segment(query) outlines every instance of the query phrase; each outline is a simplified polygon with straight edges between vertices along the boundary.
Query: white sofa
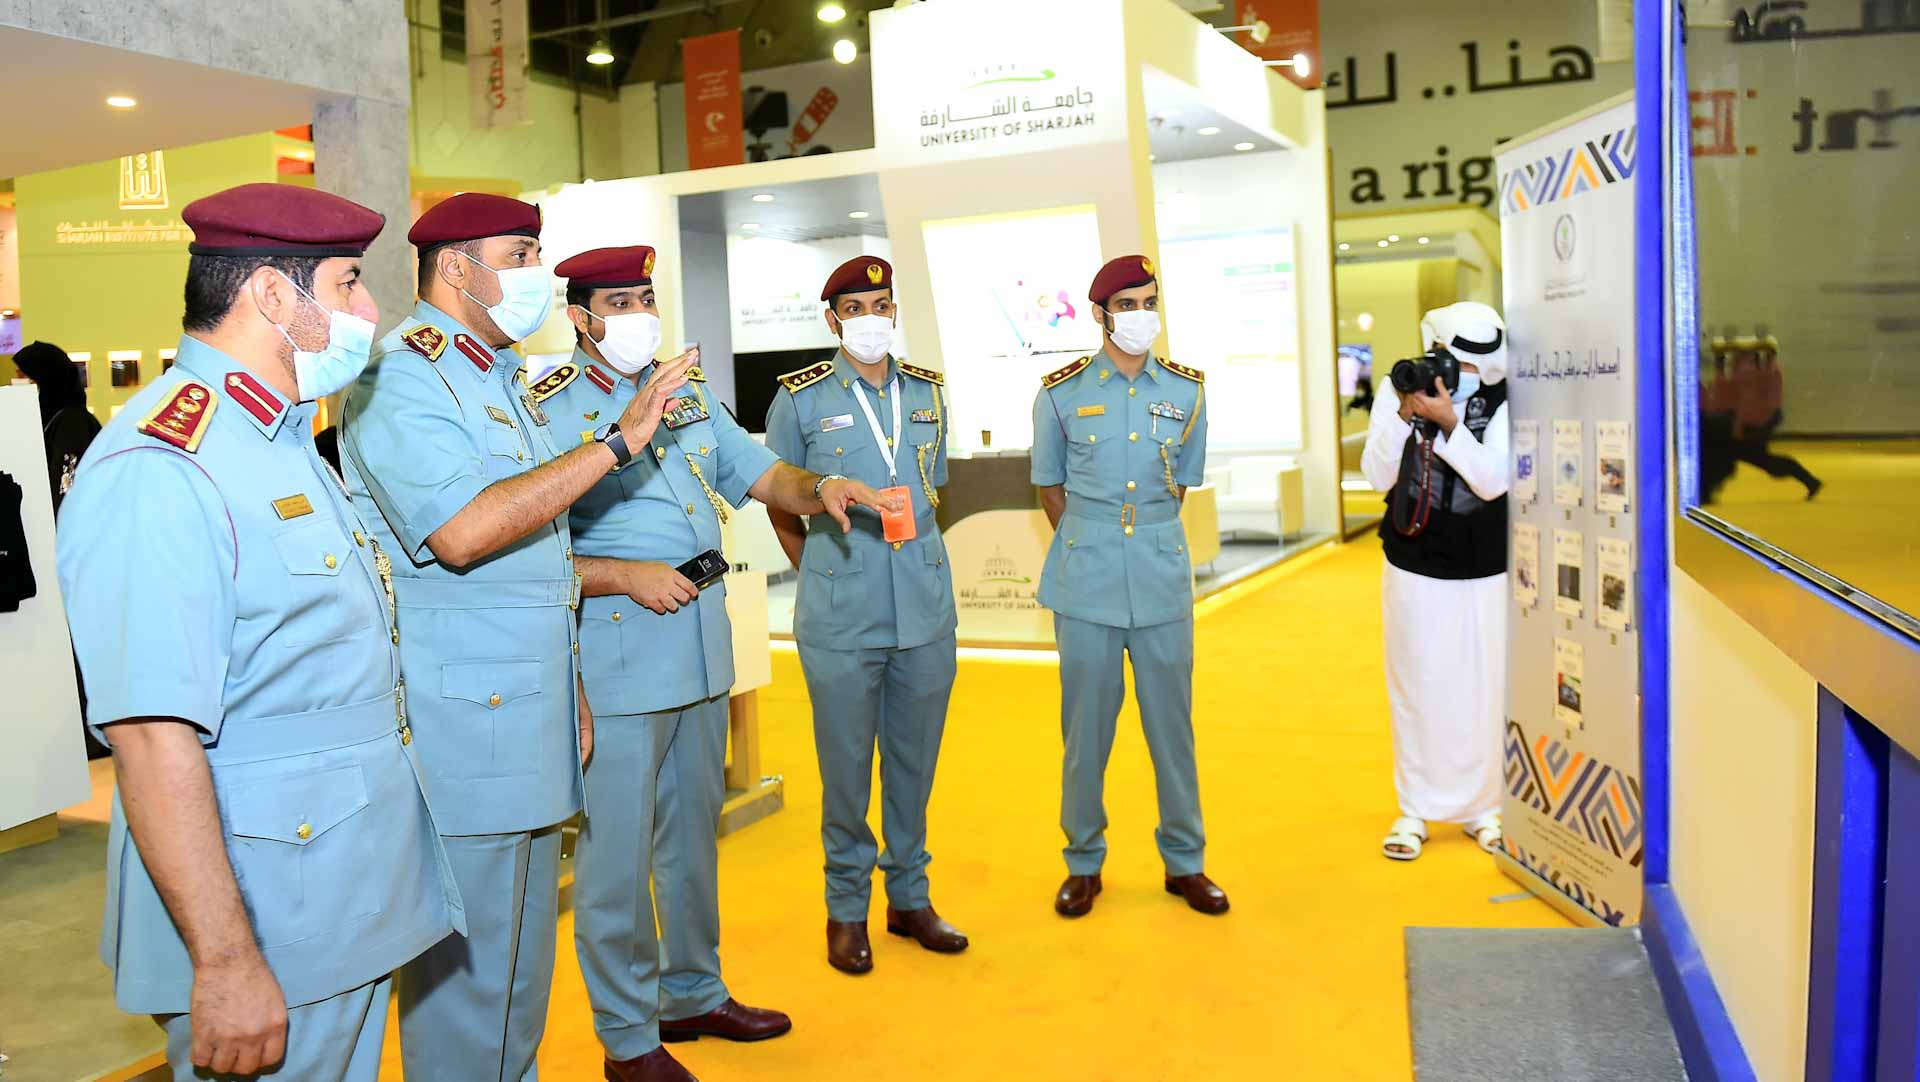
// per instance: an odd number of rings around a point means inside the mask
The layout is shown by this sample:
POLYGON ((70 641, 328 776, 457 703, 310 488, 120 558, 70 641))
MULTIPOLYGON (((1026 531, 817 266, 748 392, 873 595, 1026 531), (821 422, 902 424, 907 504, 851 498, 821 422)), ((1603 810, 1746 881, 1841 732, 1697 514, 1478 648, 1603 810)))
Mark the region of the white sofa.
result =
POLYGON ((1222 538, 1268 538, 1279 540, 1297 535, 1304 527, 1304 473, 1291 456, 1239 456, 1206 470, 1206 482, 1217 490, 1219 532, 1222 538))
POLYGON ((1186 535, 1191 566, 1197 568, 1210 564, 1219 556, 1221 548, 1218 520, 1217 491, 1208 483, 1187 490, 1181 509, 1180 516, 1186 535))

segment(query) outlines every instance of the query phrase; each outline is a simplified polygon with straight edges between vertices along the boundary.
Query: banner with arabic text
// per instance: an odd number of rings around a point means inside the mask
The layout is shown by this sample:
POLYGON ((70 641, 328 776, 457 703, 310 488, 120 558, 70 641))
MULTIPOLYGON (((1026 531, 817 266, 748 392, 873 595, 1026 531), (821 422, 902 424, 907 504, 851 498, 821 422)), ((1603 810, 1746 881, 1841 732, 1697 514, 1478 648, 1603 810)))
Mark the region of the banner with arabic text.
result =
POLYGON ((471 125, 478 130, 530 124, 528 62, 529 39, 527 0, 466 0, 466 43, 471 125))
POLYGON ((684 107, 688 168, 697 169, 744 163, 744 148, 739 30, 730 30, 683 40, 684 107))

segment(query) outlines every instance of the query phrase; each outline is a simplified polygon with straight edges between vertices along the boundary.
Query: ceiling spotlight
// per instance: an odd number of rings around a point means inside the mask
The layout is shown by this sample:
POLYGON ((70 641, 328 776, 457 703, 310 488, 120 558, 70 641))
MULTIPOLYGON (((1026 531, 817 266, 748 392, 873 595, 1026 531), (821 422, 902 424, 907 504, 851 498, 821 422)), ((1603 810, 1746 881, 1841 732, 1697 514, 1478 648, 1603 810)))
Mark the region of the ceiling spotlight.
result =
POLYGON ((1157 155, 1150 153, 1148 157, 1150 162, 1157 161, 1157 155))
POLYGON ((1401 239, 1400 235, 1396 234, 1388 234, 1387 241, 1391 243, 1398 243, 1401 239))
POLYGON ((1251 142, 1247 142, 1243 141, 1235 144, 1234 149, 1241 152, 1250 151, 1255 148, 1255 144, 1251 142))
POLYGON ((1389 241, 1383 239, 1378 241, 1377 242, 1377 246, 1381 248, 1385 248, 1389 246, 1389 241))
POLYGON ((1291 59, 1297 77, 1304 78, 1310 74, 1311 69, 1309 56, 1303 53, 1296 53, 1291 59))
POLYGON ((596 39, 585 58, 588 63, 598 66, 604 66, 612 63, 614 59, 609 43, 605 37, 600 37, 596 39))
POLYGON ((1357 315, 1356 322, 1359 328, 1363 332, 1370 332, 1375 322, 1374 316, 1369 312, 1362 312, 1357 315))
POLYGON ((1219 134, 1221 130, 1218 126, 1205 126, 1197 129, 1197 134, 1201 136, 1211 136, 1219 134))
POLYGON ((1425 245, 1430 244, 1430 238, 1426 236, 1421 236, 1416 238, 1418 244, 1425 245))
POLYGON ((816 12, 816 17, 823 23, 831 24, 838 23, 844 19, 846 15, 845 9, 841 4, 829 2, 821 5, 816 12))
POLYGON ((858 48, 852 40, 843 38, 834 42, 832 49, 833 58, 843 65, 852 63, 858 57, 858 48))
POLYGON ((770 203, 774 201, 775 197, 772 193, 766 193, 758 193, 752 196, 752 201, 756 203, 770 203))
POLYGON ((863 210, 857 210, 849 213, 848 218, 855 220, 864 220, 870 217, 870 213, 863 210))
POLYGON ((105 104, 112 108, 119 109, 131 109, 137 105, 136 99, 125 95, 113 95, 105 98, 105 104))
POLYGON ((1346 242, 1340 242, 1337 249, 1344 252, 1350 250, 1350 244, 1346 242))

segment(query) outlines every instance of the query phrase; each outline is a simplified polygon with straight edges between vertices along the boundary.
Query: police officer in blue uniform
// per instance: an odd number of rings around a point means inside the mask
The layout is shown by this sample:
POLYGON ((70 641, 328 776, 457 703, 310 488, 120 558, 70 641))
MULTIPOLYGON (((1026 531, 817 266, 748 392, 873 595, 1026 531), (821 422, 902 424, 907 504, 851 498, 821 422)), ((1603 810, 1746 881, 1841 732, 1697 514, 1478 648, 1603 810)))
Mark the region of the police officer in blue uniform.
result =
POLYGON ((377 307, 359 280, 359 257, 383 224, 379 214, 328 193, 263 182, 191 202, 181 216, 194 232, 176 365, 134 396, 94 442, 64 503, 57 545, 59 574, 94 727, 113 748, 118 784, 112 810, 102 957, 113 970, 118 1006, 162 1022, 173 1078, 294 1078, 313 1082, 377 1079, 393 970, 463 927, 460 899, 424 793, 404 699, 382 552, 313 446, 314 400, 344 387, 366 366, 377 307))
MULTIPOLYGON (((727 513, 752 498, 798 514, 828 514, 846 529, 849 506, 882 502, 870 487, 845 479, 828 480, 781 462, 711 397, 697 368, 651 442, 575 504, 569 515, 579 553, 633 561, 644 584, 632 597, 591 598, 583 605, 581 639, 585 683, 596 710, 596 755, 586 774, 588 813, 575 856, 575 940, 610 1080, 626 1082, 691 1079, 660 1044, 706 1036, 751 1042, 786 1034, 792 1023, 782 1012, 745 1007, 730 996, 720 971, 716 833, 723 803, 729 696, 734 674, 724 579, 695 583, 676 569, 701 552, 719 552, 727 513)), ((591 249, 559 264, 578 344, 572 359, 533 385, 533 395, 554 420, 587 441, 631 383, 645 380, 661 341, 651 246, 591 249)))
POLYGON ((926 813, 956 667, 956 612, 946 551, 933 513, 947 476, 945 437, 949 423, 940 374, 891 359, 894 313, 890 264, 864 255, 837 267, 822 292, 827 324, 843 344, 833 359, 783 376, 767 419, 767 444, 785 460, 828 477, 851 476, 911 502, 911 538, 889 540, 881 522, 862 518, 846 533, 816 515, 806 524, 797 515, 775 510, 769 513, 782 547, 800 572, 794 631, 810 696, 823 786, 822 837, 826 853, 828 962, 845 973, 866 974, 874 965, 867 929, 872 874, 877 862, 886 875, 888 931, 940 953, 963 951, 969 940, 935 911, 929 897, 926 813), (875 746, 880 750, 885 852, 879 854, 867 820, 875 746))
POLYGON ((552 275, 539 261, 538 208, 513 199, 471 192, 442 202, 420 217, 408 235, 420 254, 420 301, 410 317, 378 344, 344 411, 340 444, 349 492, 392 561, 407 701, 444 841, 467 908, 469 936, 440 944, 399 973, 402 1052, 408 1082, 535 1079, 535 1052, 544 1031, 556 939, 561 823, 583 807, 582 765, 592 751, 592 714, 578 683, 577 606, 581 595, 624 594, 636 589, 630 564, 575 556, 565 509, 629 455, 626 439, 644 445, 694 360, 688 356, 662 367, 638 394, 621 398, 593 442, 556 435, 521 377, 521 360, 509 347, 541 325, 552 303, 552 275))
POLYGON ((1127 256, 1108 262, 1095 277, 1088 296, 1103 327, 1104 349, 1045 376, 1033 410, 1032 480, 1056 532, 1044 565, 1039 602, 1054 611, 1060 665, 1064 745, 1062 824, 1069 875, 1054 899, 1057 912, 1070 918, 1088 914, 1102 888, 1106 820, 1102 792, 1124 690, 1123 657, 1131 659, 1144 731, 1155 768, 1161 825, 1155 834, 1166 871, 1165 888, 1202 913, 1225 913, 1229 899, 1204 873, 1204 843, 1191 717, 1193 648, 1192 578, 1180 508, 1186 489, 1203 480, 1206 439, 1203 374, 1150 353, 1160 331, 1159 290, 1152 262, 1145 256, 1127 256))

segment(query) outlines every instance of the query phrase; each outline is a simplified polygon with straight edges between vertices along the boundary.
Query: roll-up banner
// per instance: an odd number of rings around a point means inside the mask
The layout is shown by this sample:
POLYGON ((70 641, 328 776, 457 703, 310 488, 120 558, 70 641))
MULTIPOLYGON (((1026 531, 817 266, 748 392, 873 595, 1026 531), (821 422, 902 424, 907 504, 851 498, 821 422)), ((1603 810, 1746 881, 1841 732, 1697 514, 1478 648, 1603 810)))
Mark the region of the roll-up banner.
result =
POLYGON ((1606 925, 1637 923, 1642 897, 1643 822, 1634 570, 1640 559, 1666 556, 1634 552, 1635 516, 1665 511, 1634 506, 1634 470, 1664 465, 1636 462, 1632 450, 1636 382, 1633 194, 1638 136, 1632 101, 1628 100, 1565 121, 1502 148, 1496 158, 1509 350, 1513 469, 1510 508, 1507 724, 1504 739, 1504 847, 1510 871, 1566 910, 1568 901, 1606 925))

